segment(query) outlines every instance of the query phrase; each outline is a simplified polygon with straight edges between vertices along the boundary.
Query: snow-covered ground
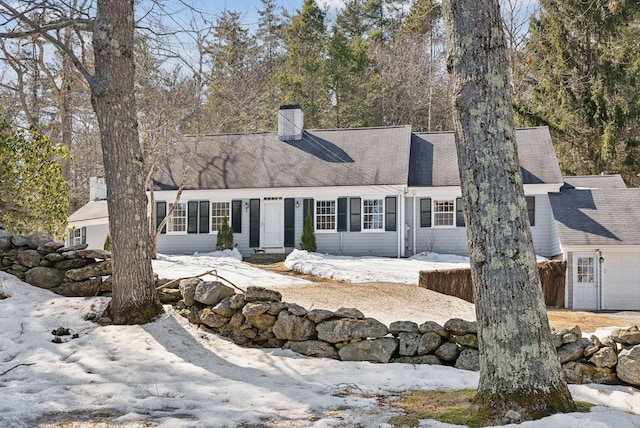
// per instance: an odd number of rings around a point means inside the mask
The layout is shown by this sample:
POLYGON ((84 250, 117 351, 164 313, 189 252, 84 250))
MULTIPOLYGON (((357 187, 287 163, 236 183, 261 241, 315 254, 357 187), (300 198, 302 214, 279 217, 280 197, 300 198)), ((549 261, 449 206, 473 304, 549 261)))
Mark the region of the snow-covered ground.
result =
MULTIPOLYGON (((290 351, 241 348, 224 339, 197 329, 169 309, 156 321, 143 326, 99 326, 84 319, 85 313, 103 310, 106 298, 65 298, 26 284, 0 271, 0 290, 10 296, 0 302, 0 427, 54 426, 70 420, 77 424, 64 426, 102 426, 223 427, 246 426, 362 426, 381 427, 393 415, 394 409, 382 407, 374 395, 414 389, 475 389, 478 381, 478 374, 441 366, 344 362, 303 357, 290 351), (59 327, 67 327, 79 337, 62 336, 63 343, 52 343, 52 330, 59 327), (102 420, 102 425, 90 424, 102 420)), ((575 399, 598 404, 589 413, 559 415, 519 425, 525 427, 640 427, 640 390, 619 386, 586 385, 570 387, 575 399)), ((278 276, 241 264, 237 258, 209 254, 195 257, 165 256, 153 264, 160 277, 175 278, 198 274, 211 269, 242 287, 274 283, 303 284, 300 279, 278 276)), ((366 277, 364 270, 377 270, 375 281, 397 281, 399 271, 414 269, 412 260, 383 261, 388 277, 379 277, 383 259, 355 259, 347 269, 356 277, 366 277)), ((324 271, 331 271, 331 258, 321 256, 324 271)), ((451 426, 431 421, 422 421, 425 428, 451 426)), ((344 261, 335 257, 335 273, 344 261)))

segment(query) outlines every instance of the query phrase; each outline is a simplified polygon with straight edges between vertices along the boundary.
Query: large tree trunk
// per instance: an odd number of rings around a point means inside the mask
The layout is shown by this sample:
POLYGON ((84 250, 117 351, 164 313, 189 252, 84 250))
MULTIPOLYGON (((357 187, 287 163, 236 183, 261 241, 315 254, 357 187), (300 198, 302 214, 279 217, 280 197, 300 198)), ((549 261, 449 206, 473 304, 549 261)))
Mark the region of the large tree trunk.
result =
POLYGON ((134 0, 98 0, 93 39, 96 71, 91 83, 92 103, 97 116, 100 129, 106 182, 108 191, 109 228, 112 241, 113 283, 113 297, 106 312, 115 324, 132 324, 145 323, 161 312, 162 308, 156 293, 150 256, 146 200, 142 154, 138 136, 134 86, 134 65, 133 52, 134 30, 134 0))
POLYGON ((447 66, 452 78, 455 128, 464 211, 467 228, 479 334, 480 362, 480 381, 476 400, 498 419, 511 409, 530 419, 576 409, 561 373, 561 367, 550 338, 550 331, 543 299, 529 225, 516 146, 505 39, 497 0, 444 0, 443 11, 449 44, 447 66))

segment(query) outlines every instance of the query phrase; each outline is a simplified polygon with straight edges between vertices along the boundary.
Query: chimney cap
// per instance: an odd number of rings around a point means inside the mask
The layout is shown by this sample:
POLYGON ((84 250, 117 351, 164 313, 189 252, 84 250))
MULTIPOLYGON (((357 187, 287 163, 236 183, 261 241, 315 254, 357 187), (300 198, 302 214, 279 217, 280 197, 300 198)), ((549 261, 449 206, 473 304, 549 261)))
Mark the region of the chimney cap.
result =
POLYGON ((278 108, 281 110, 298 109, 302 110, 301 109, 301 106, 298 104, 290 104, 288 105, 282 105, 278 108))

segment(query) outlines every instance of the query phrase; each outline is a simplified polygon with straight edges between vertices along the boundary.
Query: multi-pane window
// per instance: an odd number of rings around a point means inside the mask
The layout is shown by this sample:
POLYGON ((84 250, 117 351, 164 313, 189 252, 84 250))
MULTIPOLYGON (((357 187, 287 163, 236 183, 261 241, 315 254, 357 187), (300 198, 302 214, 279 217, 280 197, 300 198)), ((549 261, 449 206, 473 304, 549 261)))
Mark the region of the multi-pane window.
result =
POLYGON ((577 282, 582 283, 591 283, 595 282, 595 259, 592 257, 578 257, 577 264, 577 282))
POLYGON ((175 204, 175 208, 170 216, 167 224, 167 228, 168 232, 186 232, 187 214, 186 203, 182 203, 174 204, 170 203, 169 206, 169 211, 175 204))
POLYGON ((455 204, 454 200, 434 200, 433 205, 433 225, 437 227, 438 226, 454 226, 455 210, 455 204))
POLYGON ((372 230, 383 229, 384 223, 384 208, 383 199, 364 199, 363 202, 363 223, 362 221, 363 230, 372 230))
POLYGON ((70 231, 69 238, 69 244, 72 245, 77 245, 86 243, 86 236, 84 232, 86 231, 86 228, 82 227, 84 228, 76 229, 70 231))
POLYGON ((316 230, 336 230, 336 204, 335 200, 317 200, 316 203, 316 230))
POLYGON ((230 206, 229 202, 211 202, 211 231, 219 231, 222 227, 223 222, 225 218, 229 223, 230 210, 230 206))

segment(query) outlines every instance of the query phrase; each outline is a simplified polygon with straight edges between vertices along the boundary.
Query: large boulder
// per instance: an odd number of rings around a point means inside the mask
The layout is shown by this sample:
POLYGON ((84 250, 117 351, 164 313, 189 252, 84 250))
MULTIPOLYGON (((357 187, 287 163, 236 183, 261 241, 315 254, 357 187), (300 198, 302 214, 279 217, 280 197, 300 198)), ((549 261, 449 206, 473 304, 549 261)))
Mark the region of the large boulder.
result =
POLYGON ((276 338, 285 340, 298 341, 304 341, 314 339, 317 335, 315 323, 305 317, 294 315, 290 311, 286 310, 279 313, 278 317, 273 327, 273 332, 276 338))
POLYGON ((106 261, 99 262, 76 269, 71 269, 66 272, 66 277, 74 281, 82 281, 94 277, 110 275, 112 272, 112 266, 110 260, 104 260, 106 261))
POLYGON ((220 282, 216 281, 203 281, 196 286, 194 297, 195 301, 203 304, 213 306, 220 302, 224 298, 233 296, 235 292, 232 287, 227 286, 220 282))
POLYGON ((436 350, 441 344, 443 339, 441 335, 434 331, 430 331, 423 334, 418 345, 417 352, 418 355, 424 355, 432 352, 436 350))
POLYGON ((101 285, 102 281, 100 277, 78 282, 63 282, 55 291, 60 294, 67 297, 89 297, 97 295, 101 289, 101 285))
MULTIPOLYGON (((581 340, 565 344, 561 346, 557 350, 557 355, 559 359, 561 364, 564 364, 571 361, 576 361, 583 357, 583 351, 586 344, 581 340)), ((584 339, 587 341, 589 339, 584 339)))
POLYGON ((344 361, 364 361, 384 363, 388 363, 396 350, 398 346, 398 340, 391 337, 384 337, 379 339, 363 340, 343 346, 338 352, 340 359, 344 361))
POLYGON ((636 345, 640 344, 640 331, 637 325, 632 327, 622 328, 617 329, 612 332, 610 336, 615 342, 620 343, 624 345, 636 345))
POLYGON ((446 361, 451 361, 449 362, 455 361, 458 357, 460 353, 460 348, 455 343, 449 342, 445 342, 435 351, 435 355, 441 360, 446 361))
POLYGON ((108 251, 100 249, 83 249, 75 251, 79 257, 83 258, 96 259, 100 259, 105 260, 111 258, 111 253, 108 251))
POLYGON ((624 348, 618 355, 618 362, 616 367, 616 371, 618 378, 634 386, 640 386, 640 345, 635 345, 635 346, 624 348))
POLYGON ((276 316, 269 314, 270 304, 267 302, 261 302, 259 303, 248 303, 242 308, 242 313, 249 324, 259 330, 267 330, 272 328, 277 320, 276 316))
POLYGON ((600 368, 604 367, 609 368, 614 367, 617 363, 618 357, 617 353, 613 348, 609 347, 603 347, 592 355, 589 362, 600 368))
POLYGON ((214 312, 213 312, 211 308, 207 307, 200 311, 199 315, 201 323, 215 329, 219 329, 221 328, 230 321, 230 317, 225 317, 221 316, 214 312))
POLYGON ((28 242, 26 238, 22 236, 18 235, 11 235, 10 239, 12 246, 17 247, 26 247, 28 246, 28 242))
POLYGON ((231 307, 231 297, 228 297, 221 300, 218 304, 211 308, 213 312, 221 316, 226 317, 232 317, 238 310, 231 307))
POLYGON ((197 287, 203 280, 199 278, 187 278, 179 281, 179 289, 182 295, 183 300, 187 307, 192 306, 194 303, 195 292, 197 287))
POLYGON ((53 241, 53 239, 51 235, 47 233, 34 231, 27 234, 26 238, 28 246, 34 250, 43 245, 53 241))
POLYGON ((419 344, 422 336, 420 333, 400 332, 398 335, 399 342, 399 346, 398 351, 400 356, 411 356, 416 354, 418 349, 419 344))
POLYGON ((446 328, 436 322, 432 321, 427 321, 424 323, 419 325, 419 332, 424 333, 434 332, 443 337, 448 337, 449 334, 446 328))
POLYGON ((477 334, 478 330, 477 321, 468 321, 458 318, 454 318, 449 320, 444 324, 444 328, 454 335, 464 335, 474 333, 472 334, 477 334))
POLYGON ((464 348, 460 353, 456 361, 455 366, 456 368, 465 370, 474 371, 480 371, 479 360, 479 350, 470 348, 464 348))
POLYGON ((593 383, 614 385, 620 383, 615 373, 612 369, 604 367, 600 368, 589 364, 578 362, 569 362, 569 363, 562 365, 562 371, 567 383, 576 384, 586 384, 593 383))
POLYGON ((282 295, 277 291, 268 289, 261 287, 251 286, 247 288, 245 294, 245 298, 246 302, 280 302, 282 299, 282 295))
POLYGON ((326 342, 315 340, 306 340, 304 341, 288 341, 285 347, 297 353, 309 356, 323 358, 339 359, 338 352, 334 346, 326 342))
POLYGON ((420 332, 418 324, 414 322, 410 321, 396 321, 391 323, 389 327, 389 331, 392 335, 397 337, 400 333, 404 332, 411 333, 418 333, 420 332))
POLYGON ((40 266, 41 259, 41 255, 36 250, 32 249, 22 250, 17 252, 16 256, 17 262, 22 265, 30 268, 40 266))
POLYGON ((95 262, 96 261, 92 259, 74 258, 65 259, 64 257, 59 261, 55 262, 53 265, 56 269, 63 270, 79 269, 95 262))
POLYGON ((337 343, 356 339, 375 338, 379 338, 388 334, 388 330, 386 326, 380 322, 372 318, 359 319, 345 318, 326 321, 317 325, 318 339, 331 343, 337 343))
POLYGON ((25 281, 30 284, 41 288, 50 289, 57 287, 61 284, 65 276, 64 272, 50 267, 35 267, 28 270, 25 274, 25 281))

